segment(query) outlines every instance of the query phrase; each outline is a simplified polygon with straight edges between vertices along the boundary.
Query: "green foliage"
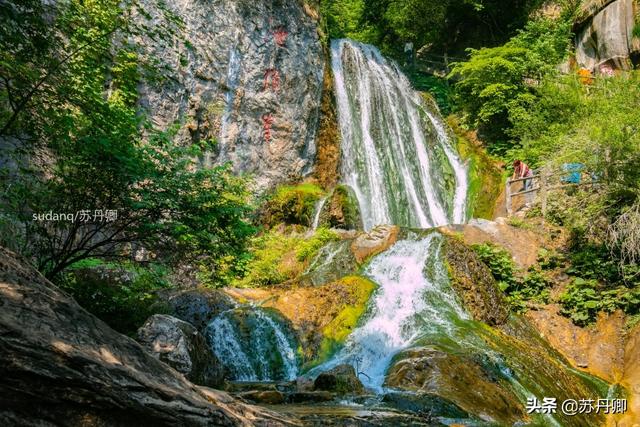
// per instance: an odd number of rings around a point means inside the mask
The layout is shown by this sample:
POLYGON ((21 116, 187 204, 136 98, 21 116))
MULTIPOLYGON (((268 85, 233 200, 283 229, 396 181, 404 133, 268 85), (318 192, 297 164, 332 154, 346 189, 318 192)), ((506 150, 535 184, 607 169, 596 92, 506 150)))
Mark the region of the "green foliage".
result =
POLYGON ((486 44, 495 45, 512 35, 516 29, 523 26, 529 13, 540 3, 536 0, 524 1, 506 8, 499 0, 332 0, 321 0, 321 13, 327 23, 329 38, 350 38, 360 41, 377 45, 388 55, 398 57, 402 55, 404 43, 410 40, 417 50, 424 46, 429 46, 439 51, 458 50, 465 47, 486 44))
POLYGON ((332 241, 338 240, 338 235, 334 232, 325 228, 319 228, 311 238, 305 240, 299 244, 296 250, 296 257, 298 261, 305 262, 311 260, 323 246, 332 241))
POLYGON ((252 240, 249 258, 243 266, 244 276, 237 279, 233 284, 240 287, 267 286, 276 285, 295 278, 304 271, 305 266, 318 252, 320 248, 328 242, 339 239, 336 233, 324 228, 319 228, 312 236, 307 237, 294 231, 284 232, 273 230, 266 232, 252 240))
POLYGON ((349 38, 367 43, 372 43, 378 38, 375 28, 363 22, 363 16, 365 12, 366 4, 366 0, 320 0, 321 14, 326 24, 328 32, 329 39, 349 38))
POLYGON ((636 21, 633 28, 632 33, 633 37, 638 38, 640 38, 640 22, 637 22, 640 18, 636 18, 636 21))
POLYGON ((479 257, 489 268, 492 274, 496 280, 500 289, 505 293, 507 300, 513 311, 520 313, 526 311, 528 302, 543 303, 547 303, 550 295, 550 283, 546 277, 542 272, 535 269, 524 275, 520 275, 509 253, 504 249, 492 244, 487 244, 472 245, 472 247, 479 257))
POLYGON ((106 263, 98 259, 90 258, 74 264, 60 277, 58 284, 67 292, 85 309, 107 323, 117 331, 132 336, 148 317, 157 313, 166 313, 168 308, 158 301, 157 291, 170 287, 167 277, 168 272, 164 266, 152 264, 147 267, 142 267, 129 263, 106 263))
POLYGON ((197 159, 207 147, 202 144, 178 147, 172 140, 175 129, 165 132, 155 131, 136 108, 138 82, 165 71, 153 68, 137 46, 125 42, 137 35, 156 37, 155 31, 170 33, 180 22, 168 13, 153 29, 136 24, 129 16, 137 5, 113 0, 56 2, 55 11, 38 1, 27 0, 19 5, 2 7, 2 26, 10 31, 0 39, 0 138, 7 141, 0 172, 1 188, 11 190, 0 192, 0 229, 14 232, 0 236, 0 241, 32 259, 40 270, 51 279, 72 264, 87 257, 120 258, 127 244, 134 243, 154 252, 161 262, 206 258, 216 271, 218 261, 243 254, 245 240, 254 231, 245 220, 249 209, 245 181, 233 176, 228 166, 203 170, 198 167, 197 159), (33 216, 49 212, 70 215, 88 211, 91 219, 68 221, 40 221, 33 216), (117 219, 110 221, 94 217, 95 211, 117 211, 117 219))
POLYGON ((468 211, 472 218, 477 218, 494 219, 495 202, 502 190, 502 174, 495 159, 490 156, 482 146, 470 139, 470 134, 466 133, 455 118, 452 115, 448 120, 449 125, 457 136, 457 148, 461 157, 467 164, 469 175, 469 186, 467 200, 468 211))
POLYGON ((446 78, 430 75, 413 68, 414 69, 409 69, 403 70, 411 82, 415 90, 422 92, 428 92, 434 99, 442 115, 445 116, 451 112, 453 107, 452 90, 447 79, 446 78))
POLYGON ((516 267, 510 255, 506 250, 495 245, 487 244, 472 245, 472 247, 480 258, 489 268, 492 274, 498 283, 501 290, 505 291, 510 288, 514 287, 516 281, 515 277, 516 267))
POLYGON ((583 326, 595 320, 598 312, 603 311, 609 313, 619 309, 630 315, 637 315, 640 311, 640 285, 633 289, 622 287, 608 289, 602 286, 595 279, 585 279, 577 277, 571 283, 560 297, 560 302, 563 304, 562 313, 571 317, 574 323, 583 326))
POLYGON ((523 105, 535 103, 537 98, 536 85, 542 79, 556 73, 556 66, 567 54, 571 38, 571 27, 569 19, 551 20, 540 18, 531 22, 505 45, 493 48, 469 49, 470 61, 455 63, 450 77, 456 79, 457 103, 466 115, 471 124, 480 128, 491 140, 490 149, 499 154, 504 154, 509 146, 507 139, 508 131, 516 121, 517 115, 523 105))
POLYGON ((281 223, 310 226, 312 222, 316 203, 324 194, 323 190, 315 184, 305 183, 294 186, 279 186, 269 198, 265 205, 264 210, 263 221, 269 225, 275 225, 281 223))

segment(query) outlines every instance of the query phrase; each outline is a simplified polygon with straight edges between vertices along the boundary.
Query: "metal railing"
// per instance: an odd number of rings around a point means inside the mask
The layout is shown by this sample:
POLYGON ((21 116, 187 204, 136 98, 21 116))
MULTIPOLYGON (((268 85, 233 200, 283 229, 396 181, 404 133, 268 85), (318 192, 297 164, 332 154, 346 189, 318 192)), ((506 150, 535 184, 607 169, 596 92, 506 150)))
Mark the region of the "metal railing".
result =
POLYGON ((594 186, 599 184, 597 180, 591 175, 591 180, 583 180, 583 174, 584 170, 572 170, 552 171, 544 170, 536 171, 531 175, 527 177, 512 179, 507 179, 505 192, 506 204, 506 210, 509 217, 513 212, 513 198, 519 196, 531 195, 529 198, 531 202, 539 198, 542 215, 545 216, 548 208, 548 197, 550 191, 565 188, 583 186, 594 186), (511 187, 514 183, 530 181, 530 189, 526 183, 521 190, 514 192, 511 187), (578 182, 570 182, 571 179, 575 179, 571 175, 579 172, 580 176, 578 182))

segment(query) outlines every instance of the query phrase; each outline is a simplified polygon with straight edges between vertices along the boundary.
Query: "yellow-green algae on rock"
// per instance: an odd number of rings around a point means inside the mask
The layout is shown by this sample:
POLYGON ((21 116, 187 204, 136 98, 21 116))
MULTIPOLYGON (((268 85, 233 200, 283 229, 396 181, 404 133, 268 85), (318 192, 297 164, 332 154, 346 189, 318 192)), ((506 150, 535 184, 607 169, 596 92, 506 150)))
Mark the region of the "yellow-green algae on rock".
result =
POLYGON ((462 129, 455 117, 451 116, 447 121, 457 138, 457 148, 461 157, 467 164, 469 175, 468 205, 468 210, 470 218, 476 218, 493 219, 496 201, 501 193, 502 187, 502 173, 496 161, 490 157, 477 140, 473 140, 475 135, 462 129))
POLYGON ((351 301, 343 307, 337 315, 322 330, 323 338, 318 353, 317 359, 308 365, 310 367, 319 364, 328 359, 344 342, 349 335, 356 327, 360 319, 365 312, 368 302, 376 286, 372 281, 360 276, 348 276, 341 279, 340 282, 346 285, 352 290, 351 295, 351 301))

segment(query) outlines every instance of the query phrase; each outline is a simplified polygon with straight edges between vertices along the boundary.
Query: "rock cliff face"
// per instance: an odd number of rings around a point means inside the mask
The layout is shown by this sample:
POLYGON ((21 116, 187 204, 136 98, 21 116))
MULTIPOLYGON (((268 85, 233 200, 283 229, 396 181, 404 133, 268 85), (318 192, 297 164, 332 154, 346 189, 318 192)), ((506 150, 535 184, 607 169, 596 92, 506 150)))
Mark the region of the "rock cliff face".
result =
POLYGON ((141 104, 158 128, 167 129, 176 121, 181 124, 176 138, 181 142, 218 140, 216 145, 203 160, 205 166, 227 162, 231 162, 236 172, 256 175, 256 186, 263 188, 286 181, 297 180, 312 172, 316 155, 316 140, 322 94, 324 59, 317 31, 318 14, 304 2, 296 0, 269 0, 263 1, 241 0, 177 0, 163 5, 152 0, 143 0, 137 19, 140 23, 153 27, 161 23, 173 27, 173 34, 162 34, 153 40, 146 38, 135 40, 147 57, 154 59, 171 77, 160 82, 146 81, 140 85, 141 104))
POLYGON ((76 302, 6 249, 0 247, 0 423, 4 425, 47 426, 107 425, 112 426, 139 425, 187 425, 191 426, 248 425, 276 425, 289 424, 285 419, 263 410, 240 403, 224 393, 195 386, 174 370, 147 353, 135 341, 116 332, 80 307, 76 302))
POLYGON ((611 2, 595 1, 587 2, 583 7, 582 14, 578 21, 579 30, 576 42, 576 59, 579 66, 596 72, 607 73, 614 69, 621 69, 626 70, 631 68, 633 62, 637 61, 640 50, 640 40, 633 37, 633 33, 638 5, 635 0, 618 0, 611 2))
POLYGON ((190 324, 171 316, 160 314, 155 314, 149 318, 137 333, 137 339, 150 354, 185 375, 188 379, 197 384, 218 388, 224 384, 224 370, 221 362, 214 356, 202 335, 190 324))

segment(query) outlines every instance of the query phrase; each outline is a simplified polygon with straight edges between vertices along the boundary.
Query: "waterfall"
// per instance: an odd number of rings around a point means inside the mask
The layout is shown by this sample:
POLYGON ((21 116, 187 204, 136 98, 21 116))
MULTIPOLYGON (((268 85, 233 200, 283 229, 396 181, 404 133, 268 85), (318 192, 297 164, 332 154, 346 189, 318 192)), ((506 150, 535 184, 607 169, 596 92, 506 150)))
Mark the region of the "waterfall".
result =
POLYGON ((417 240, 404 240, 397 243, 390 249, 374 258, 363 273, 378 284, 379 288, 370 303, 369 313, 363 323, 350 335, 341 351, 327 363, 319 366, 309 373, 313 374, 321 372, 343 363, 352 364, 362 374, 360 378, 365 386, 377 391, 381 391, 387 369, 393 357, 400 351, 407 348, 418 339, 433 335, 453 335, 458 319, 469 319, 468 315, 459 303, 449 283, 447 273, 440 256, 442 244, 442 236, 434 232, 425 238, 417 240))
POLYGON ((324 205, 328 198, 328 196, 326 196, 319 199, 314 208, 314 216, 311 229, 314 231, 317 230, 318 226, 319 226, 320 218, 324 205))
POLYGON ((225 311, 215 318, 207 325, 205 332, 213 352, 225 367, 231 379, 239 381, 264 381, 291 380, 295 379, 298 373, 298 367, 294 339, 282 323, 282 319, 277 318, 273 313, 257 307, 247 307, 225 311))
POLYGON ((462 223, 466 220, 467 174, 466 168, 451 144, 444 124, 438 112, 429 107, 421 95, 413 90, 409 82, 395 63, 384 58, 375 47, 343 39, 332 41, 332 62, 342 143, 342 180, 354 190, 358 200, 365 228, 369 230, 377 224, 395 224, 403 226, 425 228, 452 223, 462 223))

